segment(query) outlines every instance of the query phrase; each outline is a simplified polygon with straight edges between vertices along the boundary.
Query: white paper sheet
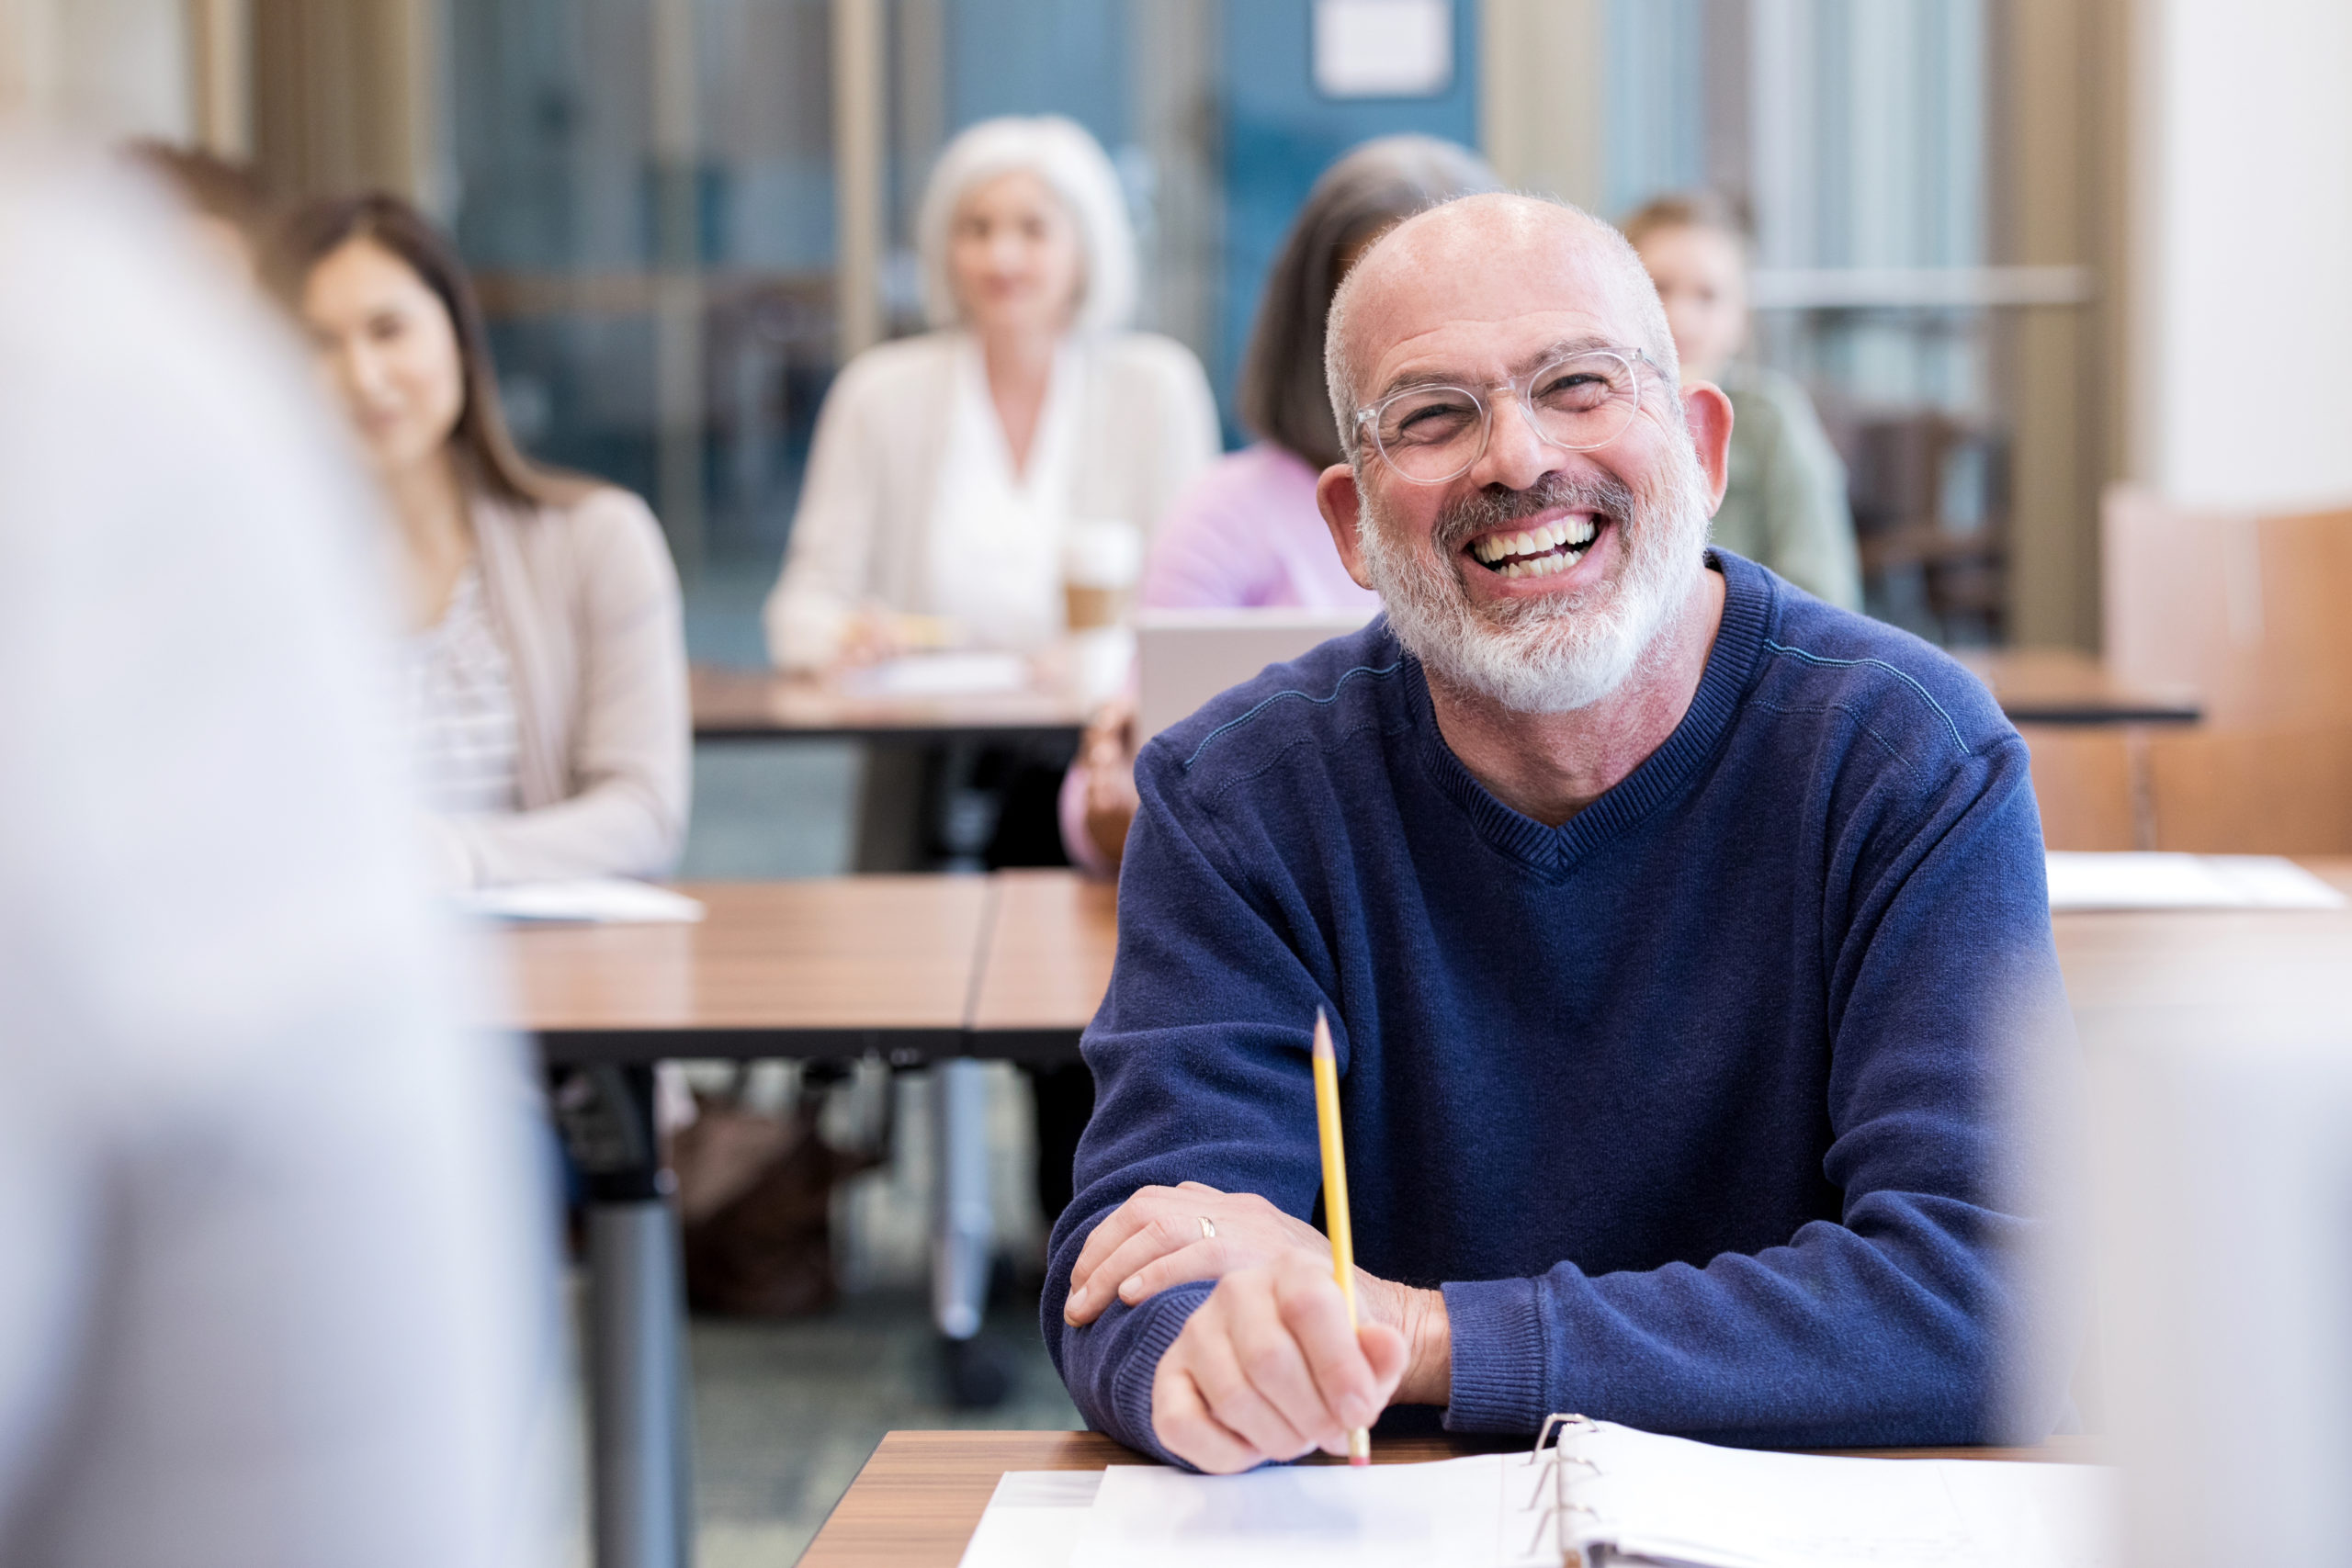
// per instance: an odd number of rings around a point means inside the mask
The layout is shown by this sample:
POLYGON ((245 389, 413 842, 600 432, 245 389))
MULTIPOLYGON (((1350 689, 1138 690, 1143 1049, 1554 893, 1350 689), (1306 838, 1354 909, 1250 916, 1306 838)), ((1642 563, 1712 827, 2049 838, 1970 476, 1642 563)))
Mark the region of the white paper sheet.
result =
POLYGON ((2047 856, 2050 904, 2053 912, 2101 910, 2250 908, 2335 909, 2346 907, 2344 896, 2292 862, 2275 856, 2194 855, 2182 853, 2050 852, 2047 856))
POLYGON ((1069 1568, 1073 1552, 1106 1472, 1101 1471, 1007 1472, 1002 1476, 960 1562, 960 1568, 1069 1568))
POLYGON ((458 911, 477 918, 531 923, 696 923, 705 918, 704 905, 689 897, 645 883, 615 878, 525 884, 465 891, 453 897, 458 911))
POLYGON ((976 651, 910 655, 888 660, 847 672, 841 679, 842 689, 852 695, 870 697, 927 697, 989 694, 1021 691, 1032 684, 1028 660, 1014 653, 976 651))
POLYGON ((1121 1467, 1108 1471, 1072 1559, 1072 1568, 1495 1568, 1513 1562, 1500 1538, 1507 1511, 1503 1478, 1507 1456, 1484 1456, 1428 1463, 1356 1468, 1340 1465, 1275 1466, 1238 1476, 1201 1476, 1157 1467, 1121 1467))

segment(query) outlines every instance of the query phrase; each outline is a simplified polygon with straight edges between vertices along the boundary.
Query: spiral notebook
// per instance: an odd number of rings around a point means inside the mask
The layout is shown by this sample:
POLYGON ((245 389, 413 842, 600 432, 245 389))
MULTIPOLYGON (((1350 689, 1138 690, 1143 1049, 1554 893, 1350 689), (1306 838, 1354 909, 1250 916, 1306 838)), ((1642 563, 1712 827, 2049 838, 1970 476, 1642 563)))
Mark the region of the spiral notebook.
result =
POLYGON ((1205 1477, 1154 1466, 1114 1466, 1080 1484, 1060 1476, 1049 1497, 1029 1478, 1007 1475, 963 1568, 1048 1562, 1080 1568, 1532 1568, 1632 1563, 1707 1568, 2091 1568, 2112 1562, 2112 1472, 2095 1466, 2006 1461, 1828 1458, 1719 1448, 1577 1417, 1555 1417, 1536 1451, 1402 1465, 1271 1467, 1238 1477, 1205 1477))

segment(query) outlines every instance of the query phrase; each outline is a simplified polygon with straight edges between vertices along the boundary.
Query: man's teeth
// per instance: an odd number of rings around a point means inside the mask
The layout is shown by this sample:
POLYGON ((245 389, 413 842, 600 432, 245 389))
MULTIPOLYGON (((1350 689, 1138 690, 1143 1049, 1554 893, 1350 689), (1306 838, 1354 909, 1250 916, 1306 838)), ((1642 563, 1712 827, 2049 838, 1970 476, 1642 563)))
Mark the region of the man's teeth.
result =
POLYGON ((1474 557, 1506 578, 1555 573, 1574 565, 1597 534, 1598 525, 1589 518, 1572 518, 1513 534, 1496 534, 1476 540, 1470 547, 1474 557), (1508 560, 1509 564, 1497 567, 1495 563, 1508 560))

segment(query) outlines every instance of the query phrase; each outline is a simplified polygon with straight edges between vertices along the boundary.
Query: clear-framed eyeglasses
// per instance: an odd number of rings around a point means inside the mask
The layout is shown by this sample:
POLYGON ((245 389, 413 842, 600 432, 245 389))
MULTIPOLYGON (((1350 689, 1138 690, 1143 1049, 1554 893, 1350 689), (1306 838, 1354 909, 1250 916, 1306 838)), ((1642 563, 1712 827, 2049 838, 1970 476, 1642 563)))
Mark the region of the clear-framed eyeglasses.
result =
POLYGON ((1640 349, 1579 351, 1545 363, 1521 378, 1483 389, 1437 383, 1407 388, 1355 412, 1355 424, 1394 472, 1408 482, 1426 485, 1446 482, 1467 471, 1484 455, 1491 432, 1494 394, 1510 391, 1538 438, 1566 451, 1589 451, 1608 446, 1629 427, 1641 405, 1640 367, 1657 367, 1640 349))

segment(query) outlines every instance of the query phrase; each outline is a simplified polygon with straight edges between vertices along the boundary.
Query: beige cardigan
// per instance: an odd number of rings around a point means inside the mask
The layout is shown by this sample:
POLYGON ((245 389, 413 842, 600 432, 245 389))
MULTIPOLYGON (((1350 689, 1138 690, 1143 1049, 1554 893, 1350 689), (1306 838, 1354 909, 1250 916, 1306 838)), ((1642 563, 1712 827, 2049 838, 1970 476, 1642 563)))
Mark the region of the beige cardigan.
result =
POLYGON ((601 485, 570 504, 527 505, 483 498, 471 513, 488 612, 510 664, 518 726, 517 783, 522 810, 509 815, 438 819, 455 878, 460 886, 608 875, 659 876, 675 868, 689 810, 691 732, 680 591, 666 543, 650 510, 633 494, 601 485))
MULTIPOLYGON (((820 413, 782 576, 766 603, 763 618, 772 658, 783 669, 811 669, 831 661, 849 615, 867 604, 911 614, 927 613, 927 536, 953 397, 955 356, 961 333, 939 332, 880 345, 858 356, 837 376, 820 413)), ((1155 334, 1119 332, 1078 339, 1080 425, 1070 501, 1074 517, 1128 519, 1151 535, 1177 493, 1216 457, 1220 441, 1214 400, 1198 360, 1182 344, 1155 334)))

